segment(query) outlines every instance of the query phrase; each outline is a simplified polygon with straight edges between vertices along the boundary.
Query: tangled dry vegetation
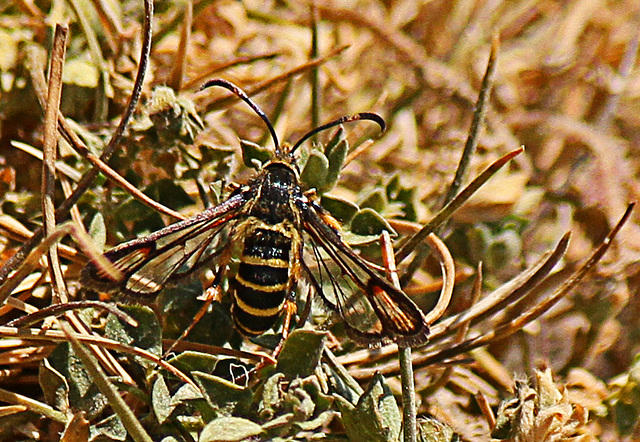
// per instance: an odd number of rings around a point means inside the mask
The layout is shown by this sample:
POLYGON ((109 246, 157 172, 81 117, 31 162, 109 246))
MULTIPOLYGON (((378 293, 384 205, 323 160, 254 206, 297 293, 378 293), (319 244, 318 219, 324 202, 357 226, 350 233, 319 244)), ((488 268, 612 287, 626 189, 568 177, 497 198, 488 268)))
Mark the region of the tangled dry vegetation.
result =
MULTIPOLYGON (((640 3, 634 0, 386 1, 273 1, 193 0, 192 11, 181 2, 158 2, 153 20, 153 44, 140 104, 109 165, 135 187, 187 217, 201 211, 209 183, 245 182, 252 172, 241 160, 238 139, 269 142, 263 122, 223 90, 195 93, 203 82, 220 76, 244 88, 265 111, 283 140, 294 140, 319 123, 366 110, 383 115, 389 127, 381 137, 366 123, 351 125, 345 131, 352 148, 337 185, 328 192, 335 202, 349 201, 383 216, 401 239, 415 233, 441 210, 466 141, 494 36, 500 40, 492 92, 465 185, 502 156, 525 145, 525 150, 494 175, 472 198, 436 229, 456 260, 455 291, 448 311, 432 328, 432 342, 414 351, 419 423, 422 440, 433 440, 608 441, 640 439, 639 298, 640 229, 632 217, 609 243, 606 239, 639 192, 636 180, 640 121, 640 76, 637 69, 640 3), (314 15, 317 47, 312 49, 314 15)), ((401 395, 394 350, 362 350, 341 337, 339 323, 331 329, 340 339, 326 341, 312 333, 294 337, 274 368, 256 374, 246 389, 221 378, 241 379, 246 365, 202 344, 261 350, 233 332, 227 313, 214 306, 168 361, 190 377, 183 379, 139 355, 127 356, 124 343, 162 356, 160 336, 177 339, 200 307, 198 282, 168 290, 157 318, 148 308, 126 310, 147 328, 137 331, 101 310, 85 309, 76 313, 101 335, 124 344, 94 353, 138 419, 155 440, 317 439, 395 440, 400 418, 393 397, 401 395), (307 359, 320 365, 299 366, 289 360, 301 358, 300 348, 318 350, 307 359), (373 436, 357 425, 367 421, 380 426, 373 436), (323 344, 332 348, 335 360, 322 353, 323 344)), ((1 135, 0 162, 1 259, 5 264, 43 223, 42 154, 46 129, 37 91, 43 84, 56 22, 70 24, 60 112, 94 157, 102 154, 130 98, 140 58, 144 18, 142 1, 106 2, 36 2, 21 0, 0 6, 1 135)), ((2 291, 0 372, 0 440, 57 440, 64 429, 66 440, 126 440, 127 432, 112 411, 118 406, 99 392, 85 360, 73 355, 58 322, 49 316, 12 328, 8 322, 52 305, 52 284, 42 246, 2 291), (36 341, 19 333, 27 328, 44 334, 36 341)), ((87 250, 78 246, 78 224, 86 226, 99 248, 150 232, 174 220, 134 200, 129 192, 99 174, 70 213, 56 220, 58 227, 72 219, 60 246, 60 274, 73 301, 87 296, 77 279, 87 250)), ((52 203, 58 208, 92 165, 61 136, 52 203)), ((427 312, 442 284, 437 261, 427 257, 404 284, 405 291, 427 312)), ((415 253, 399 266, 405 274, 415 253)))

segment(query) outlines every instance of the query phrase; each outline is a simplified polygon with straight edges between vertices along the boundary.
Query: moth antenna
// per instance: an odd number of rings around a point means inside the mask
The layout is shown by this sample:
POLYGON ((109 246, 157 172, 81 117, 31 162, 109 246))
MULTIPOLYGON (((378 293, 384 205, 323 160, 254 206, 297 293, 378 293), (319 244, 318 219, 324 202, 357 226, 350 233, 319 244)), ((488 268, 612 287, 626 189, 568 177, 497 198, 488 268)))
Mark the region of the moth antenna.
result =
POLYGON ((365 112, 352 115, 344 116, 338 119, 317 127, 313 129, 300 138, 290 150, 288 154, 292 155, 298 147, 312 136, 322 131, 341 124, 362 120, 368 120, 377 123, 381 128, 381 132, 384 132, 386 128, 386 124, 383 118, 377 114, 368 112, 365 112))
POLYGON ((278 138, 274 128, 268 117, 256 103, 241 89, 239 87, 228 81, 223 79, 214 79, 207 82, 200 87, 198 91, 199 92, 211 87, 218 86, 222 87, 230 91, 240 98, 254 110, 254 111, 265 123, 274 142, 275 148, 275 153, 276 157, 281 157, 282 153, 278 138))

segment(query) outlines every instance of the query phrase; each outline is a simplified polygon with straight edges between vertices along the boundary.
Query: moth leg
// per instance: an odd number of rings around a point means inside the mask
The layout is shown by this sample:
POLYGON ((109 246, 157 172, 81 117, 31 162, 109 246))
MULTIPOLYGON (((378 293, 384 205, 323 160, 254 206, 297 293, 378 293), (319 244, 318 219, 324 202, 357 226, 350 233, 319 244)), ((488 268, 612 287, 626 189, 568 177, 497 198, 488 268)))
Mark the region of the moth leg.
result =
POLYGON ((300 315, 299 319, 296 325, 296 328, 300 328, 303 327, 307 320, 309 316, 311 308, 312 301, 311 296, 311 287, 309 287, 308 291, 307 289, 307 294, 304 306, 304 309, 300 315))
POLYGON ((282 349, 285 342, 288 336, 291 323, 291 319, 297 311, 297 306, 294 300, 289 297, 285 302, 284 308, 285 312, 285 317, 283 323, 283 327, 282 336, 272 355, 273 358, 276 358, 282 349))
POLYGON ((196 314, 191 324, 183 332, 179 338, 175 340, 169 348, 163 355, 163 358, 167 356, 176 347, 178 343, 185 339, 188 334, 192 331, 195 326, 202 318, 213 302, 220 302, 222 298, 222 292, 220 286, 221 280, 226 268, 226 264, 222 263, 217 270, 213 281, 213 285, 207 288, 197 299, 205 301, 204 302, 199 310, 196 314))

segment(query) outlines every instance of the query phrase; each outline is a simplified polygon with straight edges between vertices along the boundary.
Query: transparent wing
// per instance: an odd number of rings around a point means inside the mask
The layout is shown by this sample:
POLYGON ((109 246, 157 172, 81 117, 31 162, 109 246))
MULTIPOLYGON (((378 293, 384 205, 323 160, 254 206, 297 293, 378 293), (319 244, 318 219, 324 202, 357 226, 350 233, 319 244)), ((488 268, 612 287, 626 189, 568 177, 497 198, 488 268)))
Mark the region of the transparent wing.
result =
POLYGON ((328 307, 337 312, 345 320, 346 329, 352 339, 361 344, 373 346, 388 342, 395 342, 403 346, 415 347, 427 342, 429 330, 423 314, 413 301, 403 292, 392 285, 368 262, 361 257, 343 241, 337 231, 331 224, 335 223, 327 212, 318 205, 313 203, 303 210, 304 228, 309 237, 307 241, 307 257, 303 265, 311 285, 328 307))
POLYGON ((121 279, 115 280, 92 261, 82 271, 81 280, 87 287, 106 292, 117 292, 140 301, 156 296, 167 281, 182 278, 204 265, 215 266, 228 245, 229 237, 220 233, 227 231, 233 220, 251 198, 245 193, 237 193, 222 203, 186 220, 170 225, 147 236, 124 243, 103 254, 123 275, 121 279))

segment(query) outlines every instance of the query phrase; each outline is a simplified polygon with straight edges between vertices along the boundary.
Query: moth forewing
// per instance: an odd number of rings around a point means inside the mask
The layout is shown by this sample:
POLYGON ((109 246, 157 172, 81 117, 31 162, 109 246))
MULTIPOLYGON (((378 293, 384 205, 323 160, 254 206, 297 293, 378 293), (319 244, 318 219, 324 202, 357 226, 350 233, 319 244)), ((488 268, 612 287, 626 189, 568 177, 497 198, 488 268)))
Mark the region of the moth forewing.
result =
POLYGON ((219 245, 217 250, 206 251, 211 244, 217 241, 219 234, 227 224, 246 203, 247 199, 246 195, 236 194, 220 204, 186 220, 170 225, 147 236, 129 241, 114 248, 103 255, 122 273, 122 278, 118 280, 111 279, 97 264, 91 262, 83 269, 81 277, 83 284, 89 288, 105 292, 118 292, 138 302, 149 302, 161 291, 168 280, 186 276, 205 263, 215 265, 215 260, 220 254, 225 245, 219 245))

